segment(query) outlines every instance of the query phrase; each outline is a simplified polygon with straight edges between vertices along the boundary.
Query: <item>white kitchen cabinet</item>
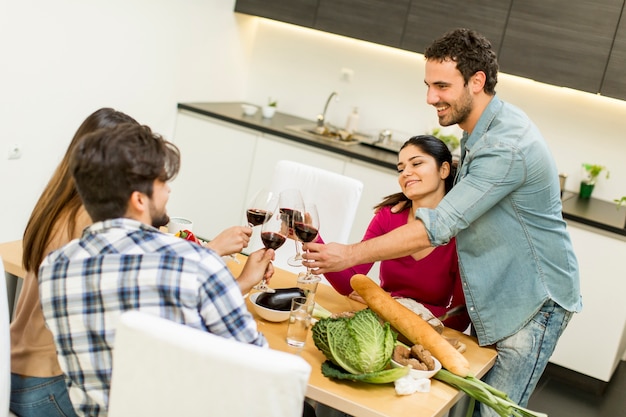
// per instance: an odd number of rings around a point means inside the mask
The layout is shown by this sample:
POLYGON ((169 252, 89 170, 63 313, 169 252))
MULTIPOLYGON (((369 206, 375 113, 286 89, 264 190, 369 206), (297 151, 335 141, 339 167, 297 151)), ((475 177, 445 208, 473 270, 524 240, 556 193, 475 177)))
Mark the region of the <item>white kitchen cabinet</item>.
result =
POLYGON ((622 357, 626 346, 626 304, 624 300, 626 293, 626 264, 623 259, 626 254, 626 241, 620 238, 574 222, 568 222, 568 227, 579 263, 581 280, 581 290, 583 298, 583 309, 581 313, 575 314, 560 340, 550 362, 603 381, 608 382, 622 357))
POLYGON ((179 175, 172 181, 170 199, 168 203, 169 216, 179 216, 188 218, 194 222, 194 232, 200 236, 211 239, 227 227, 243 224, 245 199, 256 146, 259 139, 258 132, 233 125, 187 111, 179 111, 173 141, 181 150, 181 167, 179 175))

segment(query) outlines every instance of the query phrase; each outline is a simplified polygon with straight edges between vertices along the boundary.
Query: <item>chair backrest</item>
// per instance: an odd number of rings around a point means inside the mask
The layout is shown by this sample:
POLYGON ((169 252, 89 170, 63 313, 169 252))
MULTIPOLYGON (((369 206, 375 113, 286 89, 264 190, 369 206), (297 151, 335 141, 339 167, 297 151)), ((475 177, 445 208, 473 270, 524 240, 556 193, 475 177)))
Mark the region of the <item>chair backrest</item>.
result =
POLYGON ((141 312, 130 311, 122 314, 117 328, 115 346, 113 354, 113 368, 109 407, 109 417, 115 417, 139 415, 162 416, 252 416, 301 417, 304 399, 311 368, 300 356, 246 344, 224 338, 141 312))
POLYGON ((10 324, 9 313, 9 306, 6 285, 6 280, 3 262, 0 256, 0 275, 4 282, 0 283, 0 417, 4 417, 8 415, 9 410, 10 388, 10 335, 9 328, 10 324))
MULTIPOLYGON (((320 222, 320 234, 326 242, 332 242, 347 243, 360 201, 363 189, 363 183, 356 179, 315 167, 287 160, 281 160, 276 164, 270 190, 278 193, 286 189, 293 188, 299 189, 305 202, 314 202, 317 206, 320 222)), ((288 241, 277 252, 274 264, 281 268, 302 273, 302 267, 294 268, 288 265, 286 260, 295 254, 295 246, 292 241, 288 241)), ((260 239, 256 236, 251 242, 249 250, 251 252, 261 247, 260 239)))

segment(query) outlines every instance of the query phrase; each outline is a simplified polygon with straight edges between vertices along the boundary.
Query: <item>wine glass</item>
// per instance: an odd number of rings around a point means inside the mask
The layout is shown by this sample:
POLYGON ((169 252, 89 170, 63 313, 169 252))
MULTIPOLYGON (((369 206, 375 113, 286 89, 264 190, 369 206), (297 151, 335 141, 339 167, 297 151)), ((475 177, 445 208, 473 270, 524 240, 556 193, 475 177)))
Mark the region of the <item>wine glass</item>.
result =
POLYGON ((302 257, 300 252, 299 243, 297 239, 294 235, 293 225, 295 221, 302 221, 304 210, 304 202, 301 194, 298 189, 293 188, 282 191, 279 196, 278 208, 284 222, 288 226, 289 230, 288 237, 293 237, 295 244, 296 254, 288 259, 287 263, 292 266, 302 266, 302 257))
POLYGON ((247 205, 246 216, 247 225, 252 228, 253 227, 261 225, 272 216, 273 212, 276 208, 277 202, 276 194, 264 188, 259 190, 251 202, 247 205))
MULTIPOLYGON (((279 248, 285 243, 289 231, 289 227, 283 220, 279 211, 271 214, 268 212, 262 226, 261 239, 266 249, 273 249, 275 250, 279 248)), ((253 287, 255 290, 272 293, 276 291, 269 287, 265 279, 265 277, 261 282, 253 287)))
MULTIPOLYGON (((276 208, 277 200, 277 195, 265 188, 261 188, 256 194, 247 206, 246 211, 246 217, 245 224, 251 228, 263 224, 268 213, 271 216, 276 208)), ((239 262, 235 254, 225 256, 238 264, 239 262)))
MULTIPOLYGON (((295 234, 300 241, 306 243, 314 241, 318 235, 320 225, 317 207, 314 203, 307 203, 305 206, 305 212, 303 218, 299 219, 300 221, 294 220, 293 226, 295 234)), ((312 276, 311 271, 307 263, 307 270, 306 277, 308 278, 312 276)), ((302 264, 306 263, 303 260, 302 264)))

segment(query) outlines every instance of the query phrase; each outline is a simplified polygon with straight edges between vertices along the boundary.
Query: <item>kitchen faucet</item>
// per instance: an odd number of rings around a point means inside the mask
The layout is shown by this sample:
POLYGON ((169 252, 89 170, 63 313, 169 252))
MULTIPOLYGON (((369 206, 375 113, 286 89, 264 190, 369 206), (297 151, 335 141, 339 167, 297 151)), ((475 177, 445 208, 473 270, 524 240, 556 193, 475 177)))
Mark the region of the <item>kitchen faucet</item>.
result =
POLYGON ((338 93, 334 91, 329 95, 324 107, 323 113, 318 115, 317 118, 317 127, 320 128, 324 128, 325 124, 325 120, 326 114, 329 104, 331 100, 334 96, 337 96, 336 100, 338 100, 338 93))

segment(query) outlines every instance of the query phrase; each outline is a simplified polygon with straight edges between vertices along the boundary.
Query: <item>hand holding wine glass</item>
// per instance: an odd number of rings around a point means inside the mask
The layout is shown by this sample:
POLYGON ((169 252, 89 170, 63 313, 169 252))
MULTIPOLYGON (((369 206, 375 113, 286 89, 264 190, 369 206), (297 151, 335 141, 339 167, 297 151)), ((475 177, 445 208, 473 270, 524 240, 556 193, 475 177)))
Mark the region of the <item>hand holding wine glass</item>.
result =
MULTIPOLYGON (((263 224, 261 234, 261 239, 265 247, 266 248, 275 250, 282 246, 286 240, 290 228, 283 221, 279 212, 277 212, 272 214, 268 213, 263 224)), ((268 286, 264 278, 260 283, 253 288, 260 291, 267 292, 276 292, 268 286)))

